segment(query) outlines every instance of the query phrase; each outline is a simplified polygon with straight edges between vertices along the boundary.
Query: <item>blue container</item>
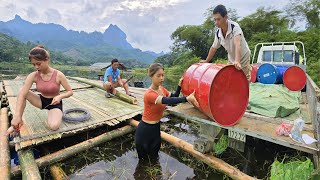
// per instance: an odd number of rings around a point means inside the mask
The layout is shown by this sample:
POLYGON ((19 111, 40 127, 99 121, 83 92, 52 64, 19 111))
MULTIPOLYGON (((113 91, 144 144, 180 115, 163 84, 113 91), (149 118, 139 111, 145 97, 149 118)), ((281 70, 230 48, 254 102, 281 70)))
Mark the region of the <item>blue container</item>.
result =
MULTIPOLYGON (((12 151, 10 151, 10 155, 12 160, 14 161, 12 162, 16 165, 19 165, 20 164, 19 161, 18 155, 16 151, 14 150, 12 151)), ((32 149, 33 153, 35 159, 40 158, 40 154, 39 150, 35 149, 32 149)))
POLYGON ((288 66, 276 66, 271 64, 265 63, 260 66, 257 72, 257 79, 260 83, 267 84, 279 84, 283 83, 283 75, 286 70, 287 70, 288 66))

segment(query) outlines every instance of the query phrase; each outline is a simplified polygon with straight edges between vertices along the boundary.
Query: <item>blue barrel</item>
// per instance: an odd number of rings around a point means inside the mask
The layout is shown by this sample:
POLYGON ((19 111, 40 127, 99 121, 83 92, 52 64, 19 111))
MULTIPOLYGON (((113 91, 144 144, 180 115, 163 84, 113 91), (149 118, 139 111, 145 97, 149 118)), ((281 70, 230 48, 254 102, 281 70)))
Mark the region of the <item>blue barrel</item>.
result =
POLYGON ((285 71, 287 70, 288 66, 276 66, 271 64, 265 63, 260 66, 257 72, 257 79, 260 83, 267 84, 279 84, 283 83, 283 76, 285 71))

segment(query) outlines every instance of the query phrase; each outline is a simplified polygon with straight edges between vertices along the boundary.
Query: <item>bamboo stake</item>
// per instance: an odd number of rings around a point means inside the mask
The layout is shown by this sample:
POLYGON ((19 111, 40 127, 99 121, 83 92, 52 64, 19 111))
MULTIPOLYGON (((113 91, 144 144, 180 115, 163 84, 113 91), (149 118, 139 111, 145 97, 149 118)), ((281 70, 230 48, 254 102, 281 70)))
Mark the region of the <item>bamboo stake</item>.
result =
MULTIPOLYGON (((127 95, 123 93, 120 93, 118 90, 117 93, 114 95, 116 96, 120 99, 131 104, 136 104, 134 105, 138 104, 137 99, 133 97, 127 95)), ((84 83, 88 84, 94 87, 96 87, 105 91, 105 90, 102 85, 97 85, 99 84, 94 83, 81 79, 80 79, 73 77, 69 77, 67 78, 71 79, 84 83)))
MULTIPOLYGON (((210 155, 203 154, 193 149, 193 145, 186 142, 180 139, 161 131, 161 138, 166 141, 179 148, 187 152, 192 155, 192 156, 205 163, 211 167, 228 176, 233 179, 240 180, 249 180, 256 179, 242 172, 236 168, 230 165, 222 160, 210 155)), ((131 126, 138 126, 139 122, 132 119, 129 121, 131 126)))
POLYGON ((8 137, 4 136, 8 128, 8 115, 7 117, 8 109, 6 108, 2 108, 0 114, 0 156, 0 179, 10 179, 10 165, 11 167, 10 160, 10 153, 9 146, 8 137))
MULTIPOLYGON (((81 152, 105 142, 132 132, 136 129, 128 125, 126 126, 125 126, 109 132, 107 132, 96 137, 85 141, 80 143, 50 154, 37 159, 36 164, 40 167, 46 166, 50 164, 57 163, 55 162, 61 161, 74 155, 81 152)), ((20 166, 16 166, 16 167, 11 168, 11 174, 12 176, 19 175, 21 172, 20 166)))
POLYGON ((22 179, 23 179, 30 180, 28 179, 37 180, 37 179, 41 180, 41 178, 39 170, 34 158, 33 153, 31 149, 26 149, 28 150, 19 150, 18 153, 19 161, 22 173, 22 179))

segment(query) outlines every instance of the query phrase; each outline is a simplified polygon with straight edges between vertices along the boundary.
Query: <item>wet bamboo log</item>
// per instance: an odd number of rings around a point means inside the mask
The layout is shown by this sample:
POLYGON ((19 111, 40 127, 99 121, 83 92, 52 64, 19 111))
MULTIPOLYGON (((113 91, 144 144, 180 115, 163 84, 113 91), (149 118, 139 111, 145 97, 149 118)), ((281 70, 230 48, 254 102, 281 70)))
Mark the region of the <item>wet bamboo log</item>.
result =
MULTIPOLYGON (((161 138, 166 141, 179 148, 190 154, 194 157, 210 166, 211 167, 228 176, 233 179, 240 180, 249 180, 256 179, 242 172, 238 169, 230 165, 222 160, 211 155, 209 155, 203 154, 195 150, 194 151, 193 145, 173 136, 161 131, 161 138)), ((129 121, 131 126, 138 126, 139 122, 132 119, 129 121)))
MULTIPOLYGON (((61 161, 74 155, 81 152, 105 142, 132 132, 136 129, 128 125, 123 127, 104 133, 98 136, 80 143, 50 154, 37 159, 36 164, 40 167, 46 166, 50 164, 53 164, 57 162, 61 161)), ((21 172, 20 166, 16 166, 16 167, 11 168, 11 176, 19 175, 21 172)))
POLYGON ((38 166, 37 165, 34 158, 33 152, 31 149, 28 149, 24 150, 19 150, 18 152, 18 156, 21 169, 22 173, 22 179, 23 179, 30 180, 28 179, 37 180, 41 180, 41 178, 38 166))
POLYGON ((4 136, 8 128, 8 115, 7 117, 8 109, 6 108, 2 108, 0 112, 0 173, 0 179, 10 179, 10 153, 9 146, 8 137, 4 136))
MULTIPOLYGON (((59 164, 52 164, 51 166, 50 164, 49 170, 50 168, 50 173, 53 179, 54 180, 67 180, 69 179, 67 175, 65 173, 61 168, 59 164)), ((41 150, 45 152, 47 154, 49 154, 50 153, 48 149, 43 146, 41 146, 41 150)))
MULTIPOLYGON (((136 104, 134 105, 138 104, 137 99, 126 94, 122 93, 118 91, 117 92, 115 95, 116 96, 120 99, 131 104, 136 104)), ((72 77, 67 77, 70 79, 71 79, 84 83, 88 84, 94 87, 96 87, 105 91, 105 90, 102 85, 98 85, 95 83, 90 82, 85 80, 72 77)))
POLYGON ((61 168, 59 165, 55 164, 53 165, 51 165, 50 168, 50 172, 53 179, 54 180, 69 180, 69 178, 61 168))

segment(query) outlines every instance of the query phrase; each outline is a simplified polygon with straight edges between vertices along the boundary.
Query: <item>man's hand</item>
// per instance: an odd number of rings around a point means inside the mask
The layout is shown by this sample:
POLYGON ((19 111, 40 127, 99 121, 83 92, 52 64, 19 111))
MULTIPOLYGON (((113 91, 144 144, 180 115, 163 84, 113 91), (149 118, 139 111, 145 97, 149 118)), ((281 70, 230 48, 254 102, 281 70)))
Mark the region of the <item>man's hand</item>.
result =
POLYGON ((200 63, 207 63, 207 61, 205 60, 200 60, 200 63))
POLYGON ((116 95, 117 91, 115 88, 112 90, 112 94, 115 95, 116 95))
POLYGON ((235 62, 234 65, 236 69, 241 70, 242 68, 240 62, 235 62))

